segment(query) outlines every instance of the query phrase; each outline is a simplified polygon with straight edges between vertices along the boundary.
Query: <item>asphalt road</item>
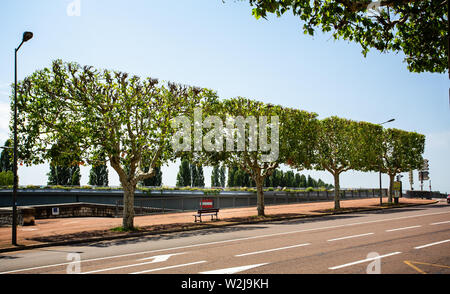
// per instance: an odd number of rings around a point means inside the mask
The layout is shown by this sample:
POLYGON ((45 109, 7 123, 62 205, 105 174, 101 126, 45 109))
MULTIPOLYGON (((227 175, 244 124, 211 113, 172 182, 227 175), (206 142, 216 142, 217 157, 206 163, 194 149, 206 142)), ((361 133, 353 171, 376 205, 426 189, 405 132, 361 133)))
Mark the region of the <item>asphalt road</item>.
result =
POLYGON ((199 273, 212 274, 315 274, 374 273, 389 274, 450 273, 450 205, 442 202, 430 205, 373 212, 347 214, 325 217, 229 227, 190 232, 169 234, 85 244, 79 246, 53 247, 0 254, 0 274, 70 273, 95 274, 195 274, 199 273))

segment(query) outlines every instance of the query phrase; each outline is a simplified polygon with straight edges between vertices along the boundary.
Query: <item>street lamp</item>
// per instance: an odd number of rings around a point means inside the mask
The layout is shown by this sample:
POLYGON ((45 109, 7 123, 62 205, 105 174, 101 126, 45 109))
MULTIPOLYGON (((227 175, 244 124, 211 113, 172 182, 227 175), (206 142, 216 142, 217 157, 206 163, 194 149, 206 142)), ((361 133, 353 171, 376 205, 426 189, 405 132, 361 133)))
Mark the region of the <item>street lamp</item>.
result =
POLYGON ((14 93, 14 126, 13 159, 13 181, 14 179, 13 185, 12 222, 12 244, 17 246, 17 191, 18 187, 17 162, 17 53, 23 44, 28 41, 33 37, 33 32, 24 32, 23 35, 22 41, 19 46, 15 50, 15 75, 14 79, 15 81, 14 86, 15 84, 14 93))
MULTIPOLYGON (((382 206, 382 173, 380 168, 379 174, 379 178, 380 200, 380 206, 382 206)), ((393 118, 389 120, 379 124, 379 125, 383 125, 383 124, 395 121, 395 119, 393 118)))

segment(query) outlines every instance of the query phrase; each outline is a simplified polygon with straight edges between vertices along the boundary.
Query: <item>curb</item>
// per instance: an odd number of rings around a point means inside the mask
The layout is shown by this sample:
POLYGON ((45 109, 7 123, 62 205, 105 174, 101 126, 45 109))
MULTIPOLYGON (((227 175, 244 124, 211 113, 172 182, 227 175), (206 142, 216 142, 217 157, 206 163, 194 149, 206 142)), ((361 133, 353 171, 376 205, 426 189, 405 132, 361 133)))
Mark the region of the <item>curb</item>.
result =
POLYGON ((170 229, 155 231, 151 231, 133 232, 121 235, 117 235, 100 237, 94 237, 81 239, 77 239, 65 241, 59 241, 37 244, 25 245, 21 245, 14 247, 0 248, 0 253, 35 249, 48 247, 70 245, 92 242, 107 241, 112 240, 133 238, 161 234, 184 232, 197 231, 201 230, 233 226, 245 224, 251 224, 272 222, 288 220, 313 218, 359 212, 376 211, 380 211, 390 209, 409 207, 435 204, 439 202, 437 199, 435 202, 416 204, 400 204, 399 206, 389 207, 366 207, 351 209, 351 210, 336 212, 322 212, 315 214, 301 214, 292 216, 280 217, 276 217, 264 219, 258 219, 247 221, 233 222, 222 224, 206 223, 201 227, 170 229))

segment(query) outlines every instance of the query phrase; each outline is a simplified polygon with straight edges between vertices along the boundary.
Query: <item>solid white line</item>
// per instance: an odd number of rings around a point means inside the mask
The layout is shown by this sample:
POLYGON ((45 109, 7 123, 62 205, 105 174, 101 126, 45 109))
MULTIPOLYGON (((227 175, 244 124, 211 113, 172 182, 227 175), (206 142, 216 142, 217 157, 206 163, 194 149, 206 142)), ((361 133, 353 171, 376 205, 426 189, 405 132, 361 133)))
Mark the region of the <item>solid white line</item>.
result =
POLYGON ((310 245, 310 243, 303 243, 305 244, 301 244, 284 247, 271 249, 259 251, 247 253, 235 255, 235 257, 240 257, 244 256, 257 254, 269 252, 275 251, 288 249, 305 246, 310 245))
POLYGON ((417 226, 413 226, 398 228, 394 229, 386 230, 386 232, 391 232, 396 231, 409 229, 421 227, 421 225, 415 225, 417 226))
POLYGON ((328 268, 331 270, 339 269, 345 267, 370 261, 383 258, 386 257, 402 253, 400 252, 394 252, 392 253, 391 253, 383 255, 370 258, 366 258, 366 259, 353 262, 345 264, 332 267, 328 268))
POLYGON ((175 268, 192 265, 197 264, 204 263, 207 261, 196 261, 198 262, 194 262, 183 264, 177 265, 164 267, 160 268, 152 269, 138 272, 130 273, 131 274, 139 274, 151 272, 163 270, 175 268))
POLYGON ((362 234, 356 235, 348 236, 337 238, 326 240, 329 242, 340 240, 352 238, 360 237, 375 234, 373 233, 364 233, 366 234, 362 234))
POLYGON ((442 222, 432 223, 429 225, 437 225, 441 224, 450 223, 450 221, 444 221, 442 222))
MULTIPOLYGON (((441 214, 450 213, 450 211, 446 211, 442 212, 439 212, 424 214, 407 216, 387 219, 374 220, 372 221, 354 223, 339 225, 325 227, 306 229, 287 232, 262 235, 250 237, 231 239, 227 240, 210 242, 190 245, 168 248, 146 251, 141 252, 118 255, 97 258, 82 260, 79 262, 87 262, 94 261, 117 258, 157 252, 197 247, 239 241, 284 235, 300 233, 304 232, 322 230, 352 226, 366 224, 382 222, 403 219, 434 215, 441 214)), ((21 269, 13 270, 4 272, 0 272, 0 274, 19 272, 51 267, 71 264, 73 262, 65 262, 62 263, 47 265, 21 269)))
POLYGON ((148 261, 150 262, 145 262, 133 264, 127 265, 119 266, 108 268, 104 268, 102 269, 85 272, 81 273, 84 274, 90 274, 100 272, 109 271, 119 269, 127 268, 137 266, 145 265, 150 264, 155 262, 153 261, 148 261))
POLYGON ((420 249, 428 247, 435 245, 441 244, 443 243, 450 242, 450 239, 446 240, 441 241, 428 244, 427 244, 420 246, 414 247, 414 249, 420 249))

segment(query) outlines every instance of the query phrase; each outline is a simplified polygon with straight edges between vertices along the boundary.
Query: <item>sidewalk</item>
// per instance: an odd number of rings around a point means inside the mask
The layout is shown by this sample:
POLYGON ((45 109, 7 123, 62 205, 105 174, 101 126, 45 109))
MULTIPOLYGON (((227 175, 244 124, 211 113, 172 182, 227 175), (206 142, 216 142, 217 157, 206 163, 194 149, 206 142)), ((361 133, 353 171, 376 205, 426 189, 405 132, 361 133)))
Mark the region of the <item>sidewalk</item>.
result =
MULTIPOLYGON (((110 230, 122 225, 122 218, 99 218, 95 217, 47 219, 37 220, 35 226, 18 226, 17 231, 17 241, 20 246, 11 246, 11 227, 0 227, 0 252, 12 251, 20 249, 98 241, 118 238, 135 237, 145 235, 190 230, 195 230, 221 226, 227 226, 251 222, 277 220, 284 219, 326 215, 331 213, 323 210, 333 209, 334 201, 327 202, 313 202, 293 204, 265 206, 266 218, 256 218, 256 207, 252 207, 221 209, 219 213, 219 221, 210 222, 207 215, 202 223, 194 223, 193 211, 180 213, 161 214, 135 217, 135 225, 140 229, 135 232, 120 232, 110 230)), ((379 208, 379 197, 353 200, 341 200, 341 207, 345 213, 357 210, 390 209, 385 207, 379 208)), ((400 198, 400 206, 417 205, 435 203, 436 200, 400 198)), ((383 198, 383 203, 387 203, 387 198, 383 198)))

